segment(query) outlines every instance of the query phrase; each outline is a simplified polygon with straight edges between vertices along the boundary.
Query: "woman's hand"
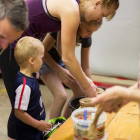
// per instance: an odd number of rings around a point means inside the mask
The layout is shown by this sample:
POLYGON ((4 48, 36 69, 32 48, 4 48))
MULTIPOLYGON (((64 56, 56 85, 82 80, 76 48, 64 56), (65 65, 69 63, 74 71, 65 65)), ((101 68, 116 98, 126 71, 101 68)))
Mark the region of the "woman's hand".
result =
POLYGON ((75 79, 70 73, 67 69, 63 68, 62 68, 60 72, 57 74, 59 75, 62 82, 66 85, 69 83, 70 84, 72 84, 73 83, 75 79))
POLYGON ((103 106, 105 111, 110 112, 110 113, 114 111, 115 112, 117 112, 119 108, 123 106, 129 102, 129 101, 127 97, 128 96, 129 96, 128 88, 118 86, 114 86, 114 87, 106 89, 105 92, 104 92, 100 95, 99 95, 95 98, 93 98, 92 103, 93 104, 98 104, 98 103, 102 105, 103 106))
POLYGON ((86 76, 87 79, 90 84, 94 84, 96 87, 97 89, 97 87, 90 78, 86 76))
POLYGON ((96 97, 97 96, 97 92, 96 91, 97 87, 93 82, 92 80, 87 77, 86 77, 89 83, 90 83, 90 87, 89 87, 85 90, 84 90, 86 98, 87 97, 96 97))

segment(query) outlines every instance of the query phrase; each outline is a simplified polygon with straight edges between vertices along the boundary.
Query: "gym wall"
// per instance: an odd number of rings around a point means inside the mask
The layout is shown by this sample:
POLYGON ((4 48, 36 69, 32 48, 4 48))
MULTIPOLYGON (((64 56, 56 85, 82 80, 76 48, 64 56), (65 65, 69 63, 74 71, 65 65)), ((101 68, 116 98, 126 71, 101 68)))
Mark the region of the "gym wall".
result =
MULTIPOLYGON (((116 13, 115 17, 110 21, 106 21, 105 17, 103 20, 103 24, 99 30, 93 33, 92 38, 92 44, 90 54, 90 62, 91 70, 92 74, 108 76, 117 77, 122 77, 136 80, 138 75, 138 69, 140 58, 139 53, 140 55, 140 0, 120 0, 120 4, 119 8, 116 13)), ((79 61, 80 59, 80 48, 82 47, 76 47, 76 55, 78 59, 79 61)))

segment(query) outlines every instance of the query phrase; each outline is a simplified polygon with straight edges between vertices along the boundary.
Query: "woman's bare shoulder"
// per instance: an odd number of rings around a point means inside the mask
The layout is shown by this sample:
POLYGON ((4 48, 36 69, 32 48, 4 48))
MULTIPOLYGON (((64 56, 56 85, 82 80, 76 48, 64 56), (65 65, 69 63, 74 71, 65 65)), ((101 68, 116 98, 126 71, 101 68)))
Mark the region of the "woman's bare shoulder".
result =
POLYGON ((61 15, 72 13, 70 14, 79 14, 79 6, 76 0, 47 0, 47 6, 48 10, 52 16, 56 17, 60 19, 61 17, 61 15))

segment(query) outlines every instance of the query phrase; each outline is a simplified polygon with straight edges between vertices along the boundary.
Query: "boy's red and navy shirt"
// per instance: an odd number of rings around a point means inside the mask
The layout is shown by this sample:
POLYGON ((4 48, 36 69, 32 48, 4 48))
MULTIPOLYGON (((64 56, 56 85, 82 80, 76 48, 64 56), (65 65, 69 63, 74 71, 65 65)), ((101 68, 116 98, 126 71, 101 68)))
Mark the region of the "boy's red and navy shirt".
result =
MULTIPOLYGON (((34 77, 29 77, 25 75, 20 72, 18 72, 16 77, 15 84, 14 88, 15 96, 14 108, 17 109, 23 110, 29 114, 32 117, 37 120, 45 120, 46 115, 44 105, 43 103, 41 94, 38 82, 36 78, 34 77)), ((39 133, 40 136, 40 131, 35 128, 24 123, 22 121, 15 117, 16 129, 16 133, 18 136, 19 137, 26 138, 26 136, 31 139, 31 138, 35 138, 39 133)))

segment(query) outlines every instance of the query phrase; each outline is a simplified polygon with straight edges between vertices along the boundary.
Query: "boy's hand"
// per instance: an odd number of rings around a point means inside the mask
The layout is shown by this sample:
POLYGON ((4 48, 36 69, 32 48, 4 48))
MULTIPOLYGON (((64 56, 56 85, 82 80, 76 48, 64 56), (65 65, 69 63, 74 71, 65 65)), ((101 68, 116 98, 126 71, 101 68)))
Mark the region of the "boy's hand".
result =
POLYGON ((48 123, 43 120, 41 120, 40 119, 39 124, 37 128, 39 130, 45 133, 47 131, 45 130, 50 131, 51 131, 52 125, 51 123, 48 123))

